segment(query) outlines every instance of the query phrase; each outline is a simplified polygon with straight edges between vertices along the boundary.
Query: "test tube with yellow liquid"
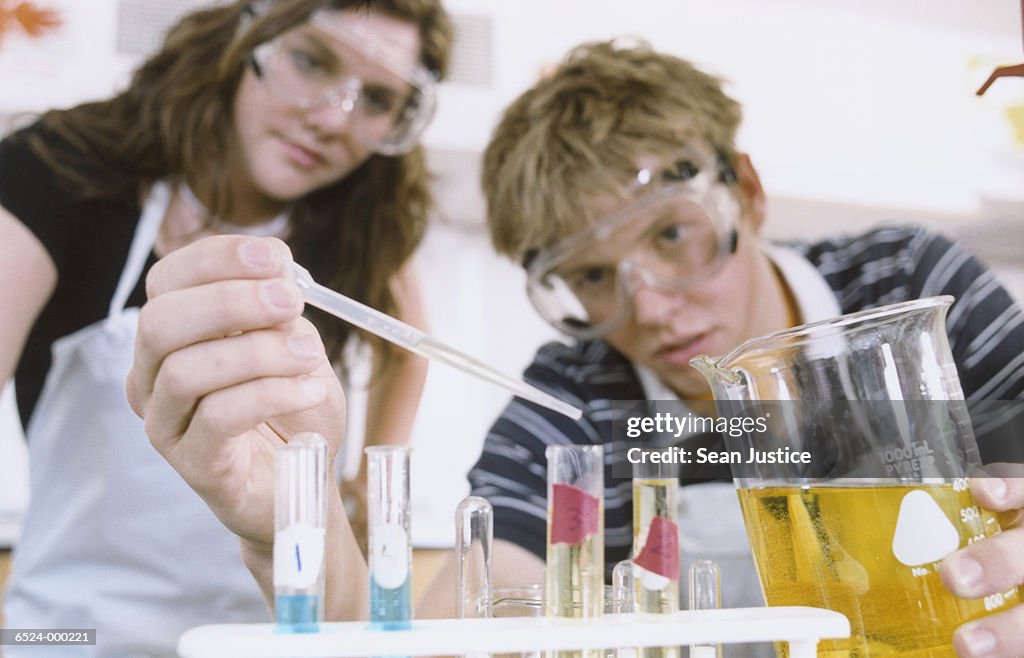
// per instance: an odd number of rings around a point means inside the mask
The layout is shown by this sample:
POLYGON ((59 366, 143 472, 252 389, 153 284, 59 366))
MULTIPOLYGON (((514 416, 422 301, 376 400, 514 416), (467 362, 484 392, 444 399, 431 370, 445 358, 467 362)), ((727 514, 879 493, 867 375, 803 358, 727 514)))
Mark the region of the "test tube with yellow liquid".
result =
MULTIPOLYGON (((604 511, 603 507, 604 465, 603 447, 596 445, 562 445, 547 447, 548 513, 545 612, 548 617, 591 618, 602 615, 604 607, 604 511)), ((563 658, 582 656, 584 652, 556 652, 556 656, 563 658)))
MULTIPOLYGON (((678 464, 649 462, 645 460, 634 465, 633 488, 633 518, 634 610, 639 613, 673 613, 679 610, 679 591, 680 561, 677 516, 678 492, 678 464)), ((639 654, 644 658, 677 658, 680 654, 678 647, 642 648, 639 654)))

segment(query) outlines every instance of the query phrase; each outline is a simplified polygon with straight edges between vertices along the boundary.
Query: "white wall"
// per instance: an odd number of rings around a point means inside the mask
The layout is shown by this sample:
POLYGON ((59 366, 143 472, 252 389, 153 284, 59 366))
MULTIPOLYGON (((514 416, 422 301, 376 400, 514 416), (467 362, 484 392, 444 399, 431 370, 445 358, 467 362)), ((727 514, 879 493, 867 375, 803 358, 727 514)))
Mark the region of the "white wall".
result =
MULTIPOLYGON (((699 0, 555 0, 446 0, 447 6, 458 13, 490 15, 494 21, 494 86, 488 89, 450 84, 442 90, 439 113, 426 138, 443 170, 442 184, 458 188, 442 195, 443 213, 479 228, 460 239, 487 251, 478 181, 478 155, 503 107, 576 43, 625 35, 643 35, 656 47, 692 60, 728 80, 730 92, 745 105, 745 117, 740 144, 751 153, 769 193, 768 233, 774 237, 812 236, 863 229, 884 219, 921 222, 957 235, 972 233, 984 247, 984 217, 1024 220, 1024 156, 1001 112, 1006 105, 1024 102, 1024 83, 1001 80, 982 101, 972 93, 996 61, 1020 59, 1020 20, 1014 0, 968 3, 946 0, 923 3, 889 3, 878 0, 699 0)), ((416 432, 418 479, 414 486, 417 541, 448 540, 452 535, 452 511, 458 499, 448 473, 475 457, 482 427, 493 408, 476 409, 472 398, 434 387, 433 379, 416 432)), ((472 301, 483 281, 498 287, 498 270, 484 268, 476 251, 440 251, 445 259, 458 254, 478 268, 476 277, 448 279, 460 266, 447 259, 427 282, 434 292, 430 300, 438 331, 445 331, 455 317, 476 317, 483 309, 460 304, 472 301)), ((509 338, 484 352, 496 359, 539 339, 544 332, 519 332, 527 320, 502 319, 485 323, 482 332, 509 338)), ((1020 299, 1024 299, 1024 261, 999 264, 1020 299)), ((503 283, 514 308, 526 308, 519 289, 503 283)), ((422 260, 431 261, 430 240, 422 260)), ((473 346, 473 336, 459 336, 473 346)), ((491 394, 477 386, 476 395, 491 394)))

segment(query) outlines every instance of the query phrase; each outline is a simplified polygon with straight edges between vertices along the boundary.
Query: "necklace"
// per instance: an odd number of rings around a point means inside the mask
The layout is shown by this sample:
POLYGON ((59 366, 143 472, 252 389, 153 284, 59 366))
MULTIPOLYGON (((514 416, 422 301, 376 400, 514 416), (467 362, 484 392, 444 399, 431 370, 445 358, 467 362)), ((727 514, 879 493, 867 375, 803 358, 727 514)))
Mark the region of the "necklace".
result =
POLYGON ((196 197, 188 184, 183 181, 178 184, 177 191, 186 204, 207 223, 209 228, 216 232, 264 237, 271 236, 281 236, 288 227, 292 207, 289 203, 277 216, 266 222, 254 225, 245 225, 237 224, 223 220, 213 215, 203 203, 196 197))

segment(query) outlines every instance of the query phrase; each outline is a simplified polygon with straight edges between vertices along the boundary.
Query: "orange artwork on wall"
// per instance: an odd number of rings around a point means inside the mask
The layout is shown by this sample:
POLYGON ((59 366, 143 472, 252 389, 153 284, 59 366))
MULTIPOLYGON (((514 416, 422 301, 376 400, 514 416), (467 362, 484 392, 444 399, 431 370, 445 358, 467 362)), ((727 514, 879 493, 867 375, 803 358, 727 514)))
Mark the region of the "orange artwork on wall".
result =
POLYGON ((0 49, 2 49, 4 41, 8 36, 18 32, 22 33, 31 38, 38 38, 60 27, 62 20, 59 11, 43 6, 39 3, 26 0, 0 0, 0 49))

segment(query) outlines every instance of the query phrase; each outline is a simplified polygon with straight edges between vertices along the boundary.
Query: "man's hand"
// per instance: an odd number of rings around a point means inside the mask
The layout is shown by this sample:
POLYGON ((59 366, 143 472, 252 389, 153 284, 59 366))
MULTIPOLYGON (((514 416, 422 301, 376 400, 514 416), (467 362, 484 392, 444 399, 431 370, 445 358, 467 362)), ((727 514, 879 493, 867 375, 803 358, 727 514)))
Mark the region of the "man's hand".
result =
MULTIPOLYGON (((941 570, 942 579, 948 589, 958 597, 974 599, 998 594, 1024 582, 1024 529, 1018 512, 1024 505, 1024 477, 979 477, 971 480, 971 491, 979 505, 991 511, 1007 513, 1001 533, 954 552, 944 560, 941 570)), ((1016 605, 1010 609, 961 626, 954 634, 954 646, 960 658, 1018 658, 1024 654, 1024 605, 1016 605)))

